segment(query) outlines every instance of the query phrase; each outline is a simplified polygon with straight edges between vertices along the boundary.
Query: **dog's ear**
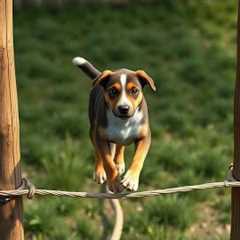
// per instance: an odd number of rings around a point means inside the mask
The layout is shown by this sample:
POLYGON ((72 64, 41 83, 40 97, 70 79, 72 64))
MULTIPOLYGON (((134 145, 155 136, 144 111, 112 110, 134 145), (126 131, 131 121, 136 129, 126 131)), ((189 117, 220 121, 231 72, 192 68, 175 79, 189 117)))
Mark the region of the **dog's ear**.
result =
POLYGON ((141 70, 137 70, 136 73, 137 76, 143 88, 147 83, 149 85, 152 90, 152 91, 156 91, 156 87, 154 81, 145 71, 141 70))
POLYGON ((94 87, 99 84, 103 86, 105 86, 107 82, 107 81, 112 73, 112 71, 110 70, 106 70, 104 71, 98 76, 96 80, 95 79, 93 83, 93 87, 94 87))

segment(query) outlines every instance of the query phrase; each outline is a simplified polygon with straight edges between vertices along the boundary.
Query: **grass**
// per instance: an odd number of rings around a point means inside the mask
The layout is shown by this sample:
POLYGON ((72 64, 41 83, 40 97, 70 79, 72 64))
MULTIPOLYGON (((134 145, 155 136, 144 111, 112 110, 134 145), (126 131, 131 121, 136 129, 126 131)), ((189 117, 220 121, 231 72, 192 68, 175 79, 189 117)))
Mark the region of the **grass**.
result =
MULTIPOLYGON (((125 8, 117 8, 106 5, 102 7, 96 6, 67 7, 63 11, 46 9, 32 9, 15 12, 15 40, 16 64, 20 109, 22 157, 24 169, 39 187, 87 191, 99 191, 99 186, 92 181, 93 161, 93 153, 88 134, 89 125, 87 115, 88 94, 91 87, 90 81, 70 63, 72 58, 78 54, 89 59, 101 69, 126 67, 132 69, 144 69, 155 79, 158 91, 155 95, 146 89, 145 93, 149 104, 153 143, 141 176, 140 190, 198 183, 224 179, 228 166, 232 159, 232 126, 233 110, 232 106, 235 71, 235 31, 236 5, 235 1, 202 1, 200 6, 197 1, 187 1, 183 4, 170 0, 155 4, 143 5, 131 4, 125 8)), ((148 199, 122 202, 126 216, 123 239, 152 239, 163 240, 174 239, 181 240, 194 239, 188 233, 193 225, 198 230, 202 220, 198 209, 200 203, 209 205, 214 213, 214 225, 222 229, 229 223, 229 194, 219 190, 148 199)), ((25 223, 27 239, 99 239, 102 232, 101 215, 104 206, 95 200, 74 200, 53 198, 25 202, 25 223)), ((225 239, 227 232, 223 231, 209 238, 201 231, 196 239, 225 239)), ((128 152, 128 159, 132 158, 132 148, 128 152)))

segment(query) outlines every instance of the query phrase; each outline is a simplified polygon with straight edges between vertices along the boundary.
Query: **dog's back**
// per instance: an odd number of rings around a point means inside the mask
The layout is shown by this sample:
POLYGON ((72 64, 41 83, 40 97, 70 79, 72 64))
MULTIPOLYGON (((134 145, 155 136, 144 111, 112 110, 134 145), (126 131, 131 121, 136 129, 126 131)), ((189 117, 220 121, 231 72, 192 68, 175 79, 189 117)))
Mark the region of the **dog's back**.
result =
POLYGON ((92 129, 95 129, 96 125, 98 125, 100 120, 101 123, 106 123, 105 106, 103 91, 102 87, 98 85, 92 89, 90 93, 89 104, 89 117, 90 125, 92 129))

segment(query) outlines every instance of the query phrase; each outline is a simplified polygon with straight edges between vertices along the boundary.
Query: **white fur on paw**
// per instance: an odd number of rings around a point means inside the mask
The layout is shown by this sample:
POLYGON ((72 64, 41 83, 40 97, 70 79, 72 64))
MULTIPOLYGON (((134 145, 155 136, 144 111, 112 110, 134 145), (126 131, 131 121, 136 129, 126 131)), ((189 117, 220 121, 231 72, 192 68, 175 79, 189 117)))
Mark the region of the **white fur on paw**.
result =
POLYGON ((125 171, 125 163, 123 162, 119 164, 116 164, 116 167, 119 175, 122 175, 125 171))
POLYGON ((121 181, 121 184, 126 188, 131 191, 137 191, 139 184, 139 177, 133 174, 132 175, 130 171, 128 171, 125 175, 121 181))
POLYGON ((99 172, 95 171, 93 175, 93 179, 99 184, 102 184, 106 182, 107 178, 105 171, 99 172))

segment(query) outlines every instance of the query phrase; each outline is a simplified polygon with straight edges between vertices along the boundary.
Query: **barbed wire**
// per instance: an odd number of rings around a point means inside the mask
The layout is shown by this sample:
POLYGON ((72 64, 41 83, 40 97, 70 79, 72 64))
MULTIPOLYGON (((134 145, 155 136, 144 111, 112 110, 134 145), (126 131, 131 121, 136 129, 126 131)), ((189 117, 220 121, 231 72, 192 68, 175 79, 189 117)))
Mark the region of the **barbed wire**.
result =
MULTIPOLYGON (((76 198, 86 198, 109 199, 117 199, 138 198, 142 198, 158 196, 169 194, 173 194, 180 193, 195 191, 210 189, 224 188, 235 187, 240 187, 240 181, 231 181, 227 180, 220 182, 213 182, 195 185, 167 188, 162 189, 150 190, 138 192, 133 192, 111 193, 102 193, 86 192, 64 191, 59 190, 37 189, 34 190, 34 195, 43 196, 69 197, 76 198)), ((32 192, 30 188, 28 189, 4 190, 0 190, 0 197, 5 197, 3 198, 10 197, 8 198, 14 197, 28 195, 32 192)))

